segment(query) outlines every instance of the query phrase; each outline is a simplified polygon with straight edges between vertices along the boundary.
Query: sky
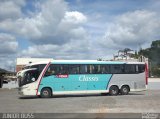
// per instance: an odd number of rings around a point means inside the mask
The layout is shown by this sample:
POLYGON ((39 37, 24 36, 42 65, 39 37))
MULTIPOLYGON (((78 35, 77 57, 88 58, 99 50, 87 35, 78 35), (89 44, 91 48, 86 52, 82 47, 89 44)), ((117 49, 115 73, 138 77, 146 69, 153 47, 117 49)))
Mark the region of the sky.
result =
POLYGON ((160 1, 158 0, 0 0, 0 63, 0 67, 9 70, 14 70, 17 57, 47 58, 60 59, 71 59, 84 60, 93 59, 95 60, 99 58, 108 59, 113 58, 113 55, 117 53, 117 51, 125 48, 129 48, 133 50, 138 50, 141 48, 145 48, 149 47, 152 41, 160 39, 160 1))

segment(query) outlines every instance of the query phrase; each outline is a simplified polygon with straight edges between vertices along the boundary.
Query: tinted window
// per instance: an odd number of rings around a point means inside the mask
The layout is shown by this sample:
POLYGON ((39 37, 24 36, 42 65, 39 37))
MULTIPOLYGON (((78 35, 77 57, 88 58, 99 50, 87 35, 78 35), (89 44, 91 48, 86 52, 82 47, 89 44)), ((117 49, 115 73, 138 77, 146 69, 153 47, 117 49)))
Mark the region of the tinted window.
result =
POLYGON ((47 64, 41 64, 40 63, 39 68, 40 73, 44 68, 46 65, 47 64))
POLYGON ((51 64, 47 70, 45 74, 45 76, 55 75, 62 74, 68 74, 68 69, 69 71, 68 66, 69 65, 65 65, 61 64, 63 65, 59 64, 51 64))
POLYGON ((72 64, 74 65, 69 65, 69 74, 79 74, 80 72, 80 65, 72 64))
POLYGON ((94 65, 93 73, 96 74, 100 74, 101 72, 101 65, 94 65))
POLYGON ((60 74, 128 74, 141 73, 145 71, 145 67, 144 65, 130 64, 111 64, 107 65, 109 64, 104 65, 98 64, 100 65, 96 64, 67 64, 69 65, 63 64, 51 64, 46 72, 45 76, 55 75, 60 74))
POLYGON ((145 71, 145 65, 138 65, 138 69, 139 71, 137 72, 141 73, 145 71))
POLYGON ((94 69, 94 65, 87 65, 87 73, 89 74, 93 74, 95 72, 94 69))
POLYGON ((115 73, 119 74, 124 73, 124 65, 120 65, 114 64, 115 65, 111 65, 111 73, 114 73, 117 74, 115 73))
POLYGON ((111 73, 111 65, 101 65, 101 73, 103 74, 107 74, 111 73))
POLYGON ((40 74, 46 65, 47 64, 36 64, 38 65, 33 65, 29 68, 36 68, 38 72, 38 75, 40 75, 40 74))
POLYGON ((31 70, 26 72, 25 71, 23 82, 21 83, 27 84, 35 81, 31 80, 34 78, 36 81, 38 78, 38 71, 36 70, 31 70))
POLYGON ((95 66, 96 65, 90 64, 84 64, 80 65, 80 74, 95 74, 97 69, 95 66))
POLYGON ((125 73, 136 73, 136 68, 134 64, 129 64, 125 65, 125 73))
POLYGON ((89 71, 87 65, 83 64, 84 65, 80 65, 80 74, 88 74, 89 71))

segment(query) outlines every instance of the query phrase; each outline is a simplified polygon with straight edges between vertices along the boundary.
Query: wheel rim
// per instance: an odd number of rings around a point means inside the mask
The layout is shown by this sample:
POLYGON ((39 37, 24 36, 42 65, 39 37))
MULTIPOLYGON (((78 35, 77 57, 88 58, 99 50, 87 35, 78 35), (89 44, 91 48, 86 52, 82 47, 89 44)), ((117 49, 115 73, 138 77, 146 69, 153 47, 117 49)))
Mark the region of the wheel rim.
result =
POLYGON ((48 96, 49 95, 48 91, 44 90, 43 93, 44 96, 48 96))
POLYGON ((112 94, 116 94, 117 92, 114 88, 112 91, 112 94))
POLYGON ((123 88, 123 92, 126 93, 128 92, 127 88, 123 88))

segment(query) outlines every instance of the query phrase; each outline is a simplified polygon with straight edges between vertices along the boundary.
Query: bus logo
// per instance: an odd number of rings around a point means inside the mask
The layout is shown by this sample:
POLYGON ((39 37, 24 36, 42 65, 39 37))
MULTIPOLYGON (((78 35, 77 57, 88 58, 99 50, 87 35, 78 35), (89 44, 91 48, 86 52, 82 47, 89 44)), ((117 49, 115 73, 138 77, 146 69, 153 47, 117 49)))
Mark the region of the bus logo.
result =
POLYGON ((61 74, 57 75, 56 74, 56 78, 68 78, 68 75, 66 74, 63 75, 61 74))

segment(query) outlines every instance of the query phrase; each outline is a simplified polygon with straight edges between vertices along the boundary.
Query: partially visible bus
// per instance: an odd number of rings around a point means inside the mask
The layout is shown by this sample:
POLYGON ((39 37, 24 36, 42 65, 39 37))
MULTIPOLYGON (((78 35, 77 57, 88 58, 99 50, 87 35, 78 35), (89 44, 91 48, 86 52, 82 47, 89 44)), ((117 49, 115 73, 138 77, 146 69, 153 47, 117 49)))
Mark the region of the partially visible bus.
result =
POLYGON ((131 91, 141 91, 146 90, 146 86, 148 83, 147 70, 147 66, 145 63, 141 62, 123 62, 107 61, 83 60, 78 60, 80 61, 74 60, 56 60, 52 62, 50 62, 44 67, 43 71, 39 74, 37 69, 35 68, 26 69, 22 71, 22 77, 21 84, 19 88, 19 93, 22 95, 35 95, 40 96, 44 98, 48 98, 52 96, 53 95, 65 94, 92 93, 108 93, 111 95, 117 95, 119 94, 126 95, 131 91))

